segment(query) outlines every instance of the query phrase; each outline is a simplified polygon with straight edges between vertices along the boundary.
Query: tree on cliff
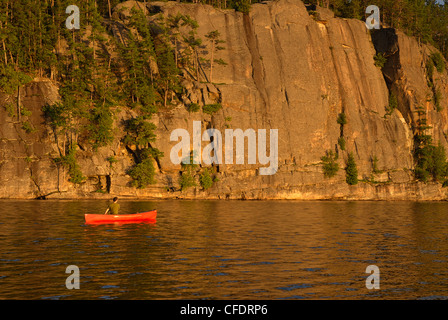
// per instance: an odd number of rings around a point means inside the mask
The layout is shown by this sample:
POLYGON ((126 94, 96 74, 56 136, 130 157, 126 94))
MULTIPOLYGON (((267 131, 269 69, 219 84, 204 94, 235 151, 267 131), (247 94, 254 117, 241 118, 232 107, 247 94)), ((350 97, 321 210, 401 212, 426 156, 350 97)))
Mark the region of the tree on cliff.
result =
POLYGON ((337 163, 338 157, 337 153, 336 155, 332 150, 330 150, 326 152, 325 156, 322 156, 321 158, 323 165, 323 170, 324 176, 330 178, 336 175, 339 170, 339 164, 337 163))
POLYGON ((211 45, 210 54, 210 61, 209 59, 210 65, 209 82, 213 82, 213 67, 214 63, 217 63, 221 65, 225 65, 227 63, 221 59, 215 59, 215 51, 219 51, 224 49, 226 49, 218 44, 225 43, 225 41, 220 39, 220 33, 218 30, 214 30, 205 35, 205 36, 209 41, 211 45))
POLYGON ((158 67, 160 75, 158 79, 159 86, 163 91, 163 106, 166 107, 167 106, 169 94, 178 90, 179 88, 179 80, 178 78, 179 70, 176 66, 175 60, 172 48, 170 44, 162 39, 158 39, 155 43, 155 48, 158 59, 157 60, 158 67))
POLYGON ((436 181, 444 181, 448 176, 448 165, 446 157, 445 149, 440 142, 436 145, 434 145, 432 136, 427 131, 432 127, 427 125, 426 113, 423 107, 418 107, 416 111, 418 117, 417 122, 416 133, 414 137, 414 158, 416 163, 414 171, 415 178, 424 182, 427 182, 431 176, 436 181))
POLYGON ((184 40, 186 44, 187 43, 188 47, 191 51, 190 55, 193 57, 193 69, 196 75, 196 81, 200 81, 200 67, 201 69, 199 57, 198 50, 202 43, 202 39, 198 38, 196 34, 196 28, 195 28, 189 32, 188 36, 184 36, 184 40))
POLYGON ((159 150, 151 146, 151 143, 155 141, 156 136, 154 132, 156 128, 156 126, 143 116, 139 116, 126 121, 126 127, 127 133, 123 140, 123 142, 129 150, 132 150, 135 161, 135 165, 130 168, 127 173, 130 175, 133 180, 132 185, 138 188, 144 188, 150 184, 155 183, 154 177, 155 175, 154 161, 158 162, 158 159, 164 155, 159 150))
POLYGON ((0 69, 0 87, 8 94, 15 94, 17 110, 16 114, 18 121, 20 121, 21 111, 21 92, 20 88, 27 83, 31 82, 32 78, 25 73, 19 70, 15 70, 12 66, 7 66, 0 69))
POLYGON ((354 185, 358 183, 358 172, 356 163, 352 152, 350 152, 348 156, 348 158, 345 170, 346 170, 346 182, 350 185, 354 185))
POLYGON ((154 78, 155 71, 152 63, 156 58, 156 54, 154 47, 153 39, 145 17, 142 10, 132 9, 130 21, 128 26, 130 30, 128 32, 124 43, 119 43, 120 52, 120 56, 124 64, 125 70, 122 74, 125 97, 130 105, 134 107, 142 107, 147 109, 155 103, 154 78))
POLYGON ((161 15, 161 22, 159 25, 163 27, 163 31, 166 36, 168 40, 172 42, 174 47, 174 54, 175 64, 177 68, 178 66, 179 55, 180 47, 181 35, 180 28, 184 25, 185 17, 180 12, 175 15, 169 15, 166 19, 161 15))
POLYGON ((237 11, 247 14, 249 13, 251 5, 252 2, 256 2, 258 1, 244 0, 230 0, 229 3, 229 5, 237 11))

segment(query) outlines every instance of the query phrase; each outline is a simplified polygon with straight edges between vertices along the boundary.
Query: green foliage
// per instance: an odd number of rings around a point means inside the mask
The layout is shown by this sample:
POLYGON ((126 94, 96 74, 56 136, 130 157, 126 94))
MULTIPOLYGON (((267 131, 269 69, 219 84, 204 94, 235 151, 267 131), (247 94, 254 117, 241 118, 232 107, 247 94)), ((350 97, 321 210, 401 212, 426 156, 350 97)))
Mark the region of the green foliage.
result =
POLYGON ((232 2, 231 0, 232 8, 233 8, 237 11, 247 14, 250 12, 251 4, 251 0, 233 0, 232 2))
POLYGON ((155 169, 153 164, 153 160, 162 157, 164 154, 157 149, 152 147, 150 143, 154 141, 156 137, 154 131, 156 127, 143 116, 138 116, 127 121, 126 126, 127 134, 122 141, 129 146, 136 146, 138 151, 135 157, 138 159, 138 163, 129 170, 128 173, 133 180, 132 185, 140 189, 155 183, 155 169))
POLYGON ((218 64, 219 65, 223 65, 223 66, 227 65, 227 61, 226 63, 222 58, 218 59, 214 59, 214 62, 218 64))
POLYGON ((386 108, 386 115, 391 115, 396 108, 398 107, 398 103, 397 98, 395 94, 391 92, 389 96, 389 104, 386 108))
POLYGON ((338 114, 337 123, 341 125, 342 126, 346 124, 347 124, 347 119, 345 113, 344 114, 343 112, 338 114))
POLYGON ((447 165, 445 149, 440 144, 436 146, 430 144, 428 145, 424 145, 417 149, 415 154, 417 158, 417 162, 415 168, 415 175, 416 179, 427 182, 431 176, 435 181, 439 181, 447 177, 447 165))
MULTIPOLYGON (((149 167, 147 159, 156 159, 164 155, 149 145, 155 138, 155 124, 148 122, 161 104, 168 105, 171 97, 179 92, 179 70, 175 61, 183 45, 173 48, 172 40, 182 41, 181 37, 174 35, 175 26, 171 25, 167 33, 154 32, 143 11, 134 6, 119 38, 108 27, 109 22, 103 21, 103 17, 111 18, 112 8, 122 0, 111 0, 106 2, 90 1, 78 2, 82 22, 80 30, 68 30, 64 25, 67 16, 65 9, 71 3, 63 0, 30 2, 26 1, 6 2, 0 8, 0 89, 19 98, 18 88, 31 81, 33 77, 46 77, 59 83, 60 102, 42 107, 46 123, 53 129, 61 157, 56 162, 68 166, 73 183, 81 183, 82 176, 76 163, 75 152, 69 145, 76 145, 78 139, 83 139, 83 144, 90 143, 94 150, 114 140, 114 106, 119 105, 133 109, 138 115, 126 123, 125 144, 137 146, 136 157, 138 163, 132 171, 134 177, 141 176, 149 167)), ((180 21, 181 26, 193 30, 198 27, 197 22, 187 16, 182 16, 179 21, 175 15, 169 23, 180 21)), ((17 116, 31 116, 27 110, 14 107, 13 103, 4 106, 12 116, 18 111, 17 116)), ((31 133, 33 129, 29 122, 25 121, 22 128, 31 133)), ((144 185, 148 178, 138 178, 138 186, 144 185)), ((194 45, 199 46, 201 40, 194 36, 194 45)))
POLYGON ((159 40, 156 44, 156 53, 158 58, 157 63, 158 61, 158 68, 161 75, 163 81, 168 79, 173 80, 179 72, 175 63, 173 51, 174 50, 169 43, 159 40))
POLYGON ((179 182, 181 190, 185 190, 191 187, 193 187, 197 186, 195 176, 198 166, 198 165, 193 163, 194 154, 191 151, 189 158, 189 163, 184 163, 184 160, 181 165, 182 166, 181 175, 179 179, 179 182))
POLYGON ((374 61, 375 66, 376 66, 382 69, 385 65, 387 61, 387 59, 384 55, 383 53, 379 52, 374 57, 374 61))
POLYGON ((163 157, 164 155, 165 154, 158 149, 153 147, 149 147, 141 150, 141 158, 144 159, 151 157, 151 158, 155 159, 159 159, 163 157))
POLYGON ((371 159, 372 163, 372 172, 375 174, 381 173, 381 170, 379 170, 378 165, 378 158, 375 156, 371 159))
POLYGON ((18 87, 22 86, 32 81, 31 77, 25 73, 21 71, 16 71, 12 65, 5 65, 7 66, 0 65, 0 89, 4 91, 5 93, 10 94, 17 93, 18 87))
POLYGON ((54 160, 57 164, 61 164, 68 168, 68 173, 70 177, 69 181, 75 184, 79 184, 83 183, 86 179, 83 175, 77 162, 76 157, 77 150, 76 146, 73 146, 69 148, 67 155, 54 159, 54 160))
POLYGON ((331 0, 332 7, 336 15, 341 17, 348 18, 360 19, 363 17, 362 12, 362 5, 361 1, 357 0, 346 1, 340 0, 333 0, 332 2, 331 0))
POLYGON ((158 149, 150 147, 146 147, 141 149, 137 157, 139 160, 133 167, 127 171, 128 174, 133 180, 131 185, 137 188, 142 189, 146 187, 151 184, 156 184, 155 176, 156 172, 154 165, 154 160, 159 158, 163 156, 163 153, 158 150, 158 149))
POLYGON ((436 69, 439 73, 442 73, 445 69, 445 61, 441 53, 439 52, 435 52, 431 54, 430 59, 433 62, 436 69))
POLYGON ((438 89, 436 89, 434 95, 434 104, 436 108, 437 111, 439 112, 443 110, 443 107, 441 105, 442 98, 442 94, 440 90, 438 89))
POLYGON ((26 121, 22 123, 22 129, 25 130, 26 133, 31 133, 36 131, 36 129, 27 121, 26 121))
POLYGON ((337 163, 338 155, 336 154, 331 150, 327 151, 325 156, 321 157, 322 162, 323 164, 323 168, 324 176, 330 178, 336 175, 339 170, 339 164, 337 163))
POLYGON ((225 61, 221 59, 216 59, 214 58, 215 54, 215 51, 218 51, 226 49, 219 44, 225 43, 225 41, 219 38, 222 36, 218 30, 213 30, 205 35, 205 36, 209 41, 211 45, 210 56, 210 60, 209 58, 210 65, 209 82, 213 82, 213 67, 214 63, 217 63, 221 65, 226 65, 225 61))
POLYGON ((113 156, 111 156, 109 157, 105 160, 109 162, 111 166, 115 163, 119 161, 113 156))
POLYGON ((148 185, 156 183, 155 178, 155 169, 153 164, 153 160, 150 158, 148 158, 137 164, 128 171, 128 175, 129 174, 133 180, 132 185, 137 188, 142 189, 148 186, 148 185))
POLYGON ((156 39, 154 43, 155 47, 155 53, 157 57, 157 63, 159 74, 159 76, 156 80, 157 86, 160 90, 160 93, 163 98, 163 104, 166 108, 169 102, 168 100, 170 93, 179 92, 181 88, 179 82, 179 76, 178 78, 179 70, 177 64, 177 48, 173 48, 170 41, 167 38, 167 34, 165 34, 156 39))
POLYGON ((211 175, 211 169, 207 168, 205 168, 202 173, 201 173, 199 178, 200 184, 204 190, 206 190, 213 186, 213 179, 211 175))
POLYGON ((15 111, 16 113, 14 105, 10 103, 6 103, 4 106, 4 107, 7 112, 9 117, 13 118, 15 115, 15 111))
POLYGON ((187 108, 188 112, 198 112, 200 110, 200 106, 196 103, 192 103, 188 105, 187 108))
POLYGON ((196 181, 194 176, 195 168, 196 165, 190 164, 191 165, 184 164, 183 167, 180 178, 179 177, 179 182, 181 190, 185 190, 191 187, 193 187, 197 186, 196 181))
POLYGON ((128 145, 146 146, 150 143, 155 141, 156 136, 154 132, 156 127, 153 123, 148 121, 142 116, 138 116, 127 121, 125 126, 127 131, 127 135, 124 138, 123 142, 128 145))
POLYGON ((32 114, 32 112, 27 109, 23 107, 21 107, 20 110, 21 115, 23 116, 30 117, 32 114))
POLYGON ((54 130, 58 128, 65 127, 67 124, 67 108, 61 103, 58 102, 51 105, 47 105, 43 106, 42 110, 45 118, 47 122, 54 130))
POLYGON ((346 142, 344 137, 342 136, 338 138, 338 144, 343 151, 345 150, 346 142))
POLYGON ((123 62, 125 69, 125 76, 122 84, 124 88, 125 98, 132 107, 140 106, 144 109, 151 108, 156 99, 156 93, 153 86, 153 81, 154 77, 151 62, 156 59, 156 53, 154 47, 153 39, 148 25, 144 13, 140 10, 133 8, 131 11, 132 15, 129 21, 129 28, 133 28, 136 33, 130 32, 127 35, 127 39, 126 44, 120 44, 119 47, 120 58, 123 62))
POLYGON ((90 140, 94 149, 105 146, 112 142, 114 138, 113 127, 113 119, 111 111, 105 107, 97 107, 92 110, 91 115, 89 129, 90 136, 90 140))
POLYGON ((180 187, 182 191, 188 189, 188 188, 197 186, 194 176, 189 172, 182 172, 182 173, 179 180, 180 187))
POLYGON ((447 176, 447 170, 448 166, 446 156, 445 148, 440 144, 436 145, 438 146, 432 146, 431 157, 430 156, 431 161, 429 166, 428 167, 429 172, 436 181, 440 181, 446 178, 447 176))
POLYGON ((221 109, 222 109, 222 105, 219 103, 215 103, 217 104, 212 104, 204 105, 202 108, 204 113, 210 114, 211 115, 215 113, 221 109))
POLYGON ((431 136, 424 133, 426 126, 422 129, 424 122, 420 126, 419 131, 415 136, 415 142, 414 157, 416 161, 414 172, 416 179, 427 182, 431 176, 436 182, 446 178, 448 174, 448 166, 444 147, 439 143, 437 146, 433 145, 432 138, 431 136))
POLYGON ((356 163, 354 157, 353 152, 349 153, 347 162, 345 170, 346 172, 346 182, 350 185, 356 185, 358 182, 358 172, 356 163))
POLYGON ((415 179, 426 182, 431 178, 436 181, 446 180, 448 176, 448 166, 445 149, 440 143, 436 147, 433 143, 432 137, 425 132, 431 127, 427 126, 424 109, 420 107, 416 109, 419 117, 417 123, 416 133, 414 136, 414 158, 416 163, 414 169, 415 179))
POLYGON ((443 72, 445 68, 445 61, 442 55, 438 52, 431 54, 430 58, 426 61, 426 69, 427 83, 428 87, 432 89, 433 99, 436 110, 439 112, 444 109, 441 104, 442 98, 442 94, 440 90, 436 86, 434 82, 434 68, 436 68, 438 72, 443 72))

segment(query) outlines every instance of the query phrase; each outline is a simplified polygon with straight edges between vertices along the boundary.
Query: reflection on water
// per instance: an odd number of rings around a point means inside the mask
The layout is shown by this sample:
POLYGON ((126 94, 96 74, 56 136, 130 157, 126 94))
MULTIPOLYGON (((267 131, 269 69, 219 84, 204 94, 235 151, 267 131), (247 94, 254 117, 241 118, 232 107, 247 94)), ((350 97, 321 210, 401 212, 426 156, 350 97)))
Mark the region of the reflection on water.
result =
POLYGON ((84 225, 84 213, 104 213, 106 201, 0 201, 0 299, 448 299, 448 203, 428 202, 316 202, 255 201, 121 201, 122 213, 139 212, 158 209, 157 223, 90 225, 84 225), (74 264, 80 268, 80 290, 68 290, 65 285, 66 277, 65 268, 74 264), (367 265, 377 265, 380 270, 380 290, 368 290, 365 285, 367 265))

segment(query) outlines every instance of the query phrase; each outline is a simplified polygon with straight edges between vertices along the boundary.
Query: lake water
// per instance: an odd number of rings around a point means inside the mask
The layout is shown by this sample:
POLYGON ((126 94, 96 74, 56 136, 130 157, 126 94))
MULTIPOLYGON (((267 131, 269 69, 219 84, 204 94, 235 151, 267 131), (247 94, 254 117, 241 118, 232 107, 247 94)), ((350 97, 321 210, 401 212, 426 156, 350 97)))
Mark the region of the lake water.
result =
POLYGON ((84 225, 84 213, 103 213, 108 204, 104 201, 0 201, 0 299, 335 299, 448 299, 448 202, 402 202, 252 201, 171 201, 121 201, 121 213, 130 213, 158 209, 157 223, 84 225), (80 269, 80 289, 66 289, 66 267, 74 264, 80 269), (380 289, 366 289, 366 267, 374 264, 380 269, 380 289))

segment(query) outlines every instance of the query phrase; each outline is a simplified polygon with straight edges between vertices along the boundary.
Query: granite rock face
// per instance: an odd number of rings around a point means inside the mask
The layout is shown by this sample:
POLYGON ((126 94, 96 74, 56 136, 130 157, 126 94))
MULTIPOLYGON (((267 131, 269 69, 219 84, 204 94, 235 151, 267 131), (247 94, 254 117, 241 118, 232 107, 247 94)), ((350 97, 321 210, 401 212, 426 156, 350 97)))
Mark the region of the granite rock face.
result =
MULTIPOLYGON (((208 31, 219 30, 225 49, 217 52, 215 58, 224 60, 228 65, 214 65, 212 83, 197 82, 187 77, 183 80, 184 91, 180 103, 160 112, 153 120, 157 127, 157 140, 154 145, 166 155, 157 162, 157 184, 143 189, 133 188, 125 171, 134 163, 131 154, 120 142, 120 133, 111 145, 94 152, 80 147, 78 158, 81 169, 88 179, 83 185, 75 186, 68 181, 63 169, 57 167, 51 159, 57 156, 57 148, 50 129, 44 124, 41 109, 46 103, 57 100, 57 86, 49 81, 37 80, 23 88, 22 104, 32 112, 31 123, 36 129, 34 133, 26 133, 8 116, 7 108, 0 108, 0 198, 66 198, 123 196, 128 197, 238 199, 424 199, 438 200, 446 198, 446 191, 440 184, 415 182, 413 178, 413 134, 416 121, 416 107, 425 107, 434 140, 447 147, 448 71, 436 75, 435 83, 442 93, 442 110, 437 111, 433 101, 428 100, 431 90, 427 85, 425 62, 433 49, 395 30, 384 29, 371 33, 362 21, 336 18, 328 11, 318 8, 316 16, 310 14, 300 0, 280 0, 254 4, 248 16, 232 10, 219 10, 207 5, 170 2, 152 2, 147 4, 148 21, 153 24, 157 15, 174 15, 178 12, 190 16, 199 23, 198 36, 204 39, 208 31), (214 165, 216 181, 211 188, 204 191, 200 186, 180 191, 179 180, 181 167, 170 161, 170 150, 178 143, 169 139, 174 129, 186 129, 193 137, 193 121, 201 121, 202 129, 215 128, 224 134, 226 129, 261 130, 278 129, 278 171, 272 175, 260 175, 260 169, 268 165, 247 163, 214 165), (323 174, 321 158, 329 149, 338 154, 339 171, 336 176, 327 179, 323 174), (345 183, 345 164, 350 151, 354 154, 361 182, 354 186, 345 183), (222 109, 212 115, 201 112, 189 113, 184 105, 191 103, 205 104, 222 103, 222 109), (391 91, 398 97, 398 108, 389 115, 387 111, 391 91), (387 62, 383 69, 374 65, 374 57, 377 52, 385 53, 387 62), (347 123, 342 126, 336 121, 340 112, 346 115, 347 123), (106 159, 112 156, 119 161, 111 165, 106 159), (337 143, 342 135, 345 141, 345 149, 337 143), (373 170, 374 157, 377 168, 373 170)), ((131 111, 121 108, 117 115, 116 126, 120 132, 121 120, 132 116, 131 111)), ((128 8, 142 3, 130 1, 119 5, 128 8)), ((126 19, 126 9, 114 15, 118 19, 126 19)), ((3 105, 9 97, 2 95, 0 101, 3 105)), ((210 142, 202 142, 203 149, 210 142)))

